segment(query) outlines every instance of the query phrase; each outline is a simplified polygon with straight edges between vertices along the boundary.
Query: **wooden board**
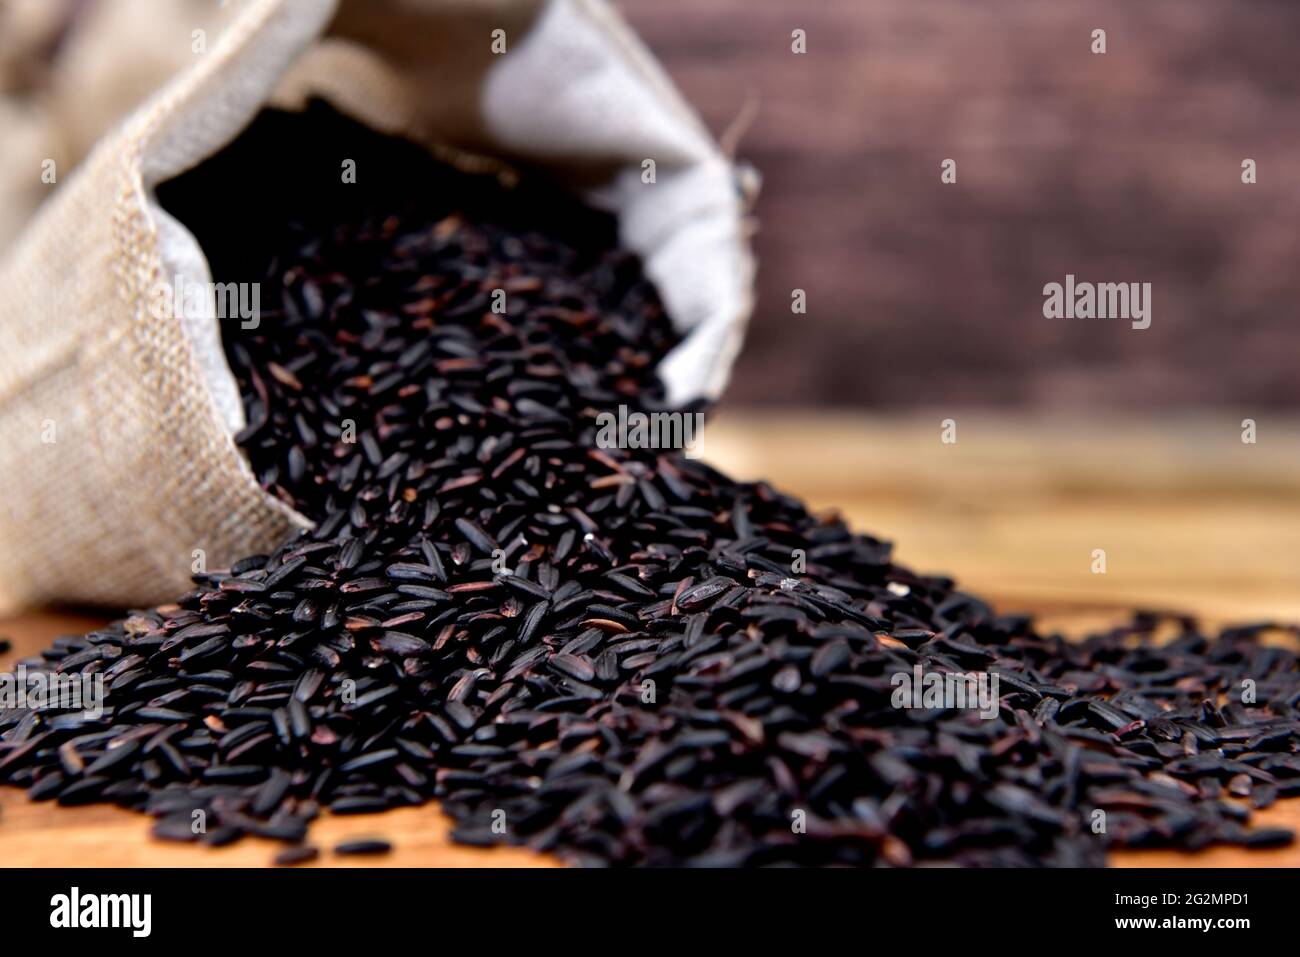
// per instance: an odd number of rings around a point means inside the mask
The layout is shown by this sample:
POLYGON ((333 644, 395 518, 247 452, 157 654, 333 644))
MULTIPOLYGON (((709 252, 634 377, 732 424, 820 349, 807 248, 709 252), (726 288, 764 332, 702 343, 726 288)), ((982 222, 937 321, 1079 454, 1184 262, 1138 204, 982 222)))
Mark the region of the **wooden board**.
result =
MULTIPOLYGON (((1189 609, 1216 621, 1274 618, 1300 622, 1300 440, 1300 430, 1276 426, 1274 445, 1247 449, 1240 457, 1220 435, 1232 417, 1150 425, 971 418, 960 423, 956 447, 938 443, 938 416, 880 420, 858 417, 731 415, 709 426, 701 454, 741 477, 766 477, 822 507, 836 505, 858 528, 898 540, 899 559, 922 569, 946 571, 1005 610, 1033 611, 1069 634, 1122 621, 1133 605, 1189 609), (1088 561, 1095 546, 1108 549, 1108 574, 1092 575, 1088 561), (1204 451, 1222 446, 1222 457, 1204 451)), ((280 845, 254 838, 217 850, 150 840, 147 818, 110 807, 65 808, 28 802, 20 791, 0 787, 0 862, 7 866, 258 866, 268 864, 280 845)), ((549 867, 555 860, 523 850, 466 848, 449 842, 447 817, 433 805, 375 815, 321 818, 310 837, 323 850, 321 865, 549 867), (396 848, 386 857, 339 859, 328 852, 341 839, 382 836, 396 848)), ((1300 867, 1300 846, 1263 851, 1217 848, 1193 854, 1165 850, 1113 854, 1115 866, 1300 867)), ((105 620, 94 615, 42 612, 0 623, 0 634, 14 640, 14 651, 0 658, 0 669, 63 634, 83 632, 105 620)), ((1256 823, 1300 827, 1300 800, 1289 800, 1256 815, 1256 823)))
POLYGON ((1294 304, 1300 296, 1300 275, 1289 266, 1300 258, 1300 194, 1294 157, 1300 153, 1294 38, 1300 30, 1300 4, 1228 4, 1213 0, 1051 2, 942 0, 616 0, 713 132, 740 134, 737 155, 757 168, 764 184, 756 205, 757 303, 730 396, 780 409, 797 403, 906 408, 929 402, 1002 404, 1009 408, 1105 406, 1119 412, 1211 402, 1251 416, 1300 399, 1293 359, 1300 347, 1294 304), (1154 279, 1153 322, 1145 332, 1114 324, 1043 320, 1041 288, 1068 273, 1084 279, 1154 279), (1258 160, 1259 183, 1243 186, 1238 173, 1246 155, 1258 160), (1089 52, 1091 30, 1105 27, 1111 47, 1104 56, 1089 52), (940 183, 940 162, 951 157, 959 167, 956 184, 940 183), (807 292, 807 314, 791 314, 792 289, 807 292), (791 53, 791 30, 806 30, 807 54, 791 53))

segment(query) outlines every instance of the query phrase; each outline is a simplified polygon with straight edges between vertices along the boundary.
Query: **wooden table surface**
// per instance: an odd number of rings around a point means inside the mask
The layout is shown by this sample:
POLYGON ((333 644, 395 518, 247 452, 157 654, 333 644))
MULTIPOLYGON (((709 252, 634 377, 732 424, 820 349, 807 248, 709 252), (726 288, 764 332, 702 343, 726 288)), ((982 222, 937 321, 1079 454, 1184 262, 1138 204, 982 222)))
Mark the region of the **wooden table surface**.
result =
MULTIPOLYGON (((947 572, 1006 611, 1034 611, 1045 624, 1071 633, 1124 620, 1131 607, 1189 610, 1216 622, 1270 619, 1300 622, 1300 421, 1261 423, 1257 445, 1241 445, 1238 415, 1228 414, 1134 424, 958 414, 957 444, 939 442, 941 413, 878 420, 861 416, 724 414, 709 426, 700 455, 741 478, 765 478, 821 508, 837 507, 858 529, 895 540, 899 560, 919 569, 947 572), (1107 549, 1107 574, 1095 575, 1090 569, 1093 548, 1107 549)), ((17 790, 0 787, 0 866, 258 866, 267 864, 280 845, 255 838, 217 850, 152 841, 145 817, 113 808, 32 804, 17 790)), ((325 865, 440 866, 548 866, 555 860, 520 849, 476 849, 450 844, 447 819, 432 805, 374 815, 321 818, 310 832, 325 865), (339 859, 328 850, 343 839, 377 835, 393 842, 394 852, 384 857, 339 859)), ((1261 852, 1221 847, 1193 854, 1168 851, 1121 852, 1111 856, 1116 866, 1299 866, 1300 845, 1261 852)), ((0 658, 0 669, 59 635, 84 631, 106 620, 92 614, 47 610, 0 622, 0 635, 12 639, 15 650, 0 658)), ((1300 827, 1300 800, 1293 799, 1256 814, 1255 823, 1300 827)))

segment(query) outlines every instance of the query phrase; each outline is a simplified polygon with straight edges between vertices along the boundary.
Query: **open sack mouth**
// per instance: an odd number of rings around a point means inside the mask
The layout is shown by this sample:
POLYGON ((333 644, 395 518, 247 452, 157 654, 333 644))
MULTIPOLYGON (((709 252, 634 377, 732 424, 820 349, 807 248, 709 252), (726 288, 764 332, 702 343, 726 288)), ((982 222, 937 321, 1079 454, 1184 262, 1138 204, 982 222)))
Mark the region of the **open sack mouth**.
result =
MULTIPOLYGON (((214 161, 258 131, 248 127, 267 108, 301 112, 320 97, 369 130, 411 140, 406 169, 429 150, 486 171, 515 166, 608 215, 619 245, 638 257, 680 341, 658 360, 666 398, 673 407, 717 397, 725 383, 750 310, 752 267, 733 167, 634 36, 604 4, 566 0, 478 5, 442 0, 377 4, 347 0, 253 0, 241 6, 221 35, 196 33, 194 61, 104 139, 48 202, 0 268, 0 324, 15 346, 0 362, 0 426, 16 440, 0 453, 5 499, 25 503, 0 515, 0 545, 0 609, 56 600, 111 606, 160 602, 186 587, 195 548, 219 565, 271 548, 307 519, 259 486, 233 439, 247 424, 239 389, 222 346, 222 323, 233 314, 247 328, 264 305, 254 276, 220 275, 237 248, 252 256, 262 239, 252 229, 219 250, 194 235, 239 214, 261 222, 312 183, 327 186, 342 218, 356 197, 400 194, 402 168, 367 168, 364 155, 342 156, 339 143, 282 142, 262 163, 243 162, 239 184, 222 183, 174 216, 157 197, 171 180, 214 161), (54 423, 57 439, 26 425, 34 418, 54 423), (20 464, 36 457, 48 467, 40 477, 20 464)), ((299 204, 298 219, 312 218, 311 204, 299 204)))

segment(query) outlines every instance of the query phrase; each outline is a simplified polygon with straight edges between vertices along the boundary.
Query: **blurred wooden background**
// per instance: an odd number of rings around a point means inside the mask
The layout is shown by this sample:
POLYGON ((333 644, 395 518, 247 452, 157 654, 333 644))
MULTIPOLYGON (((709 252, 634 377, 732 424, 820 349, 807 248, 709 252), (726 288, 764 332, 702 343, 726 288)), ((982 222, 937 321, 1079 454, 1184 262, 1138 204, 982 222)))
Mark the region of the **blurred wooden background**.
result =
POLYGON ((758 206, 759 306, 727 400, 741 404, 900 408, 943 403, 1125 412, 1213 405, 1256 415, 1267 407, 1300 407, 1300 321, 1300 70, 1295 66, 1300 4, 1283 0, 1051 0, 818 0, 615 0, 716 133, 726 129, 752 99, 758 113, 738 151, 762 172, 765 184, 758 206), (1154 319, 1146 331, 1094 320, 1050 322, 1042 317, 1042 287, 1069 272, 1081 280, 1153 282, 1154 319), (958 184, 940 184, 940 162, 957 159, 958 184), (789 312, 793 288, 807 290, 808 315, 789 312), (1257 160, 1259 183, 1241 184, 1241 160, 1257 160), (1092 29, 1106 29, 1108 53, 1090 53, 1092 29), (807 30, 807 53, 792 54, 790 33, 807 30))

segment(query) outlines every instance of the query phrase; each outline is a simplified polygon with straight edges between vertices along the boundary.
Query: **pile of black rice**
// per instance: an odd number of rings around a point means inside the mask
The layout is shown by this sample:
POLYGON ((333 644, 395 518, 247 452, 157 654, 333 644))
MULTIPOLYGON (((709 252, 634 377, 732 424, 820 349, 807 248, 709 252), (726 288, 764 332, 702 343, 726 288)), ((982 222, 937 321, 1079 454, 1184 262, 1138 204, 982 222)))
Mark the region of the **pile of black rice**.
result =
POLYGON ((28 666, 106 676, 105 713, 10 711, 0 714, 0 779, 62 803, 111 802, 155 815, 159 837, 219 844, 253 833, 300 844, 320 812, 359 813, 440 800, 462 842, 521 843, 587 864, 1094 865, 1112 848, 1286 844, 1291 831, 1249 828, 1250 811, 1300 791, 1300 672, 1294 652, 1258 642, 1263 625, 1206 634, 1194 621, 1138 614, 1131 625, 1076 642, 1038 633, 1025 617, 1001 616, 945 579, 893 565, 888 546, 765 485, 740 483, 674 451, 598 447, 597 413, 663 407, 655 364, 678 340, 635 259, 619 251, 611 221, 538 188, 451 170, 409 144, 375 135, 320 107, 302 115, 266 114, 227 152, 164 188, 161 198, 201 239, 219 280, 260 279, 263 312, 257 329, 222 328, 249 419, 238 439, 261 483, 317 523, 275 550, 199 576, 185 597, 51 647, 28 666), (895 675, 924 672, 997 675, 1001 694, 991 721, 970 708, 895 708, 895 675), (357 184, 338 181, 345 159, 356 162, 357 184), (195 834, 195 809, 210 823, 195 834))

